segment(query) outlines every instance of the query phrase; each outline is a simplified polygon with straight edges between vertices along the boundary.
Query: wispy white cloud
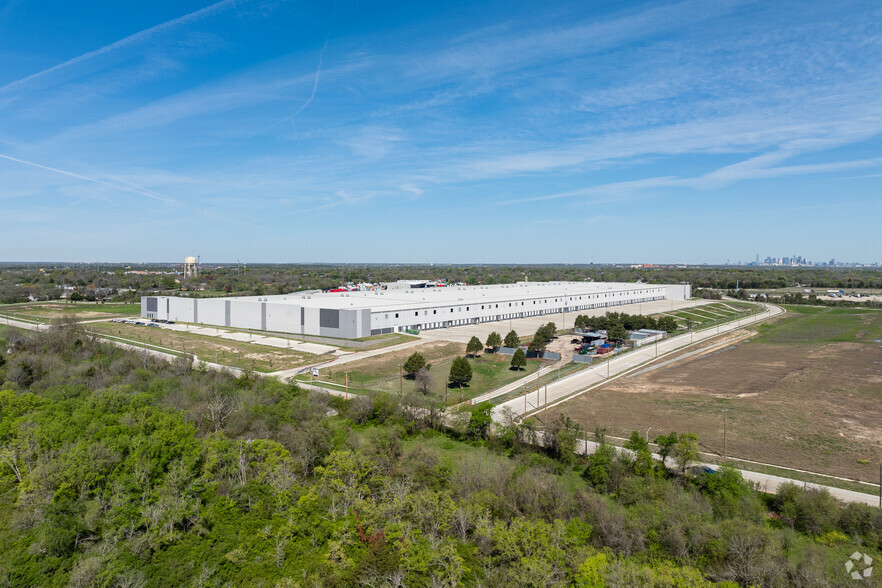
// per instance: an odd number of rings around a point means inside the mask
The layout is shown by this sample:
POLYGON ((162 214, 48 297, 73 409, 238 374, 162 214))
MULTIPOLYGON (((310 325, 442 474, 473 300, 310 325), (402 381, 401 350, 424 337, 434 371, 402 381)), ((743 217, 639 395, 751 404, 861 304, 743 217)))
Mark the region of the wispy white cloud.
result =
POLYGON ((424 194, 424 190, 411 183, 401 185, 401 190, 411 194, 413 198, 418 198, 424 194))
POLYGON ((882 158, 874 158, 858 160, 773 167, 772 165, 793 155, 776 152, 759 156, 734 164, 721 167, 702 175, 693 177, 660 176, 628 181, 601 184, 585 188, 558 193, 497 201, 492 204, 498 205, 578 198, 591 197, 592 202, 598 202, 597 197, 613 197, 610 203, 635 194, 671 188, 685 188, 701 190, 709 190, 728 186, 740 181, 766 179, 829 173, 882 166, 882 158))
POLYGON ((99 58, 137 45, 149 43, 157 36, 178 27, 189 24, 208 17, 234 5, 243 0, 223 0, 204 8, 154 26, 92 51, 85 53, 49 68, 12 82, 0 87, 0 97, 7 96, 12 93, 33 87, 39 83, 51 78, 69 79, 72 71, 89 62, 99 58))
POLYGON ((85 175, 17 158, 2 154, 0 154, 0 158, 13 162, 81 180, 84 181, 108 186, 124 192, 136 194, 152 199, 162 201, 168 203, 177 203, 174 199, 169 198, 144 187, 118 177, 109 176, 110 180, 103 179, 85 175))

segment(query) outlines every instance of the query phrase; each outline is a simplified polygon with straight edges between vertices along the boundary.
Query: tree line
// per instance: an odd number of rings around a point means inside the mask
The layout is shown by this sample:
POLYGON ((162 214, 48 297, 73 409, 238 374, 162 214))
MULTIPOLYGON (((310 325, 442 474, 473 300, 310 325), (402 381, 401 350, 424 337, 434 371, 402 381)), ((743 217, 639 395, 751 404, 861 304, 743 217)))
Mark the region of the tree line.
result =
POLYGON ((676 332, 679 328, 676 321, 673 317, 664 315, 657 318, 650 316, 638 314, 634 315, 616 312, 608 312, 601 316, 594 316, 578 315, 574 322, 575 327, 584 329, 597 330, 606 330, 609 338, 617 340, 624 340, 628 338, 628 333, 642 329, 662 330, 671 333, 676 332))
MULTIPOLYGON (((64 284, 75 286, 79 294, 87 298, 99 291, 121 300, 135 300, 148 293, 184 289, 193 296, 284 294, 297 291, 334 288, 347 283, 392 282, 401 279, 435 279, 455 283, 482 284, 508 284, 527 279, 531 281, 606 281, 659 283, 691 283, 694 289, 734 290, 738 288, 771 289, 803 285, 820 288, 882 288, 882 272, 877 268, 809 268, 677 267, 634 268, 610 265, 520 265, 506 266, 484 265, 464 266, 287 264, 205 265, 197 279, 185 279, 182 275, 128 274, 124 264, 95 265, 85 264, 66 267, 44 267, 13 265, 0 267, 0 303, 24 302, 31 296, 43 300, 57 299, 63 293, 57 286, 64 284)), ((180 272, 180 264, 137 265, 137 270, 180 272)))
POLYGON ((72 323, 41 333, 10 332, 0 351, 0 583, 12 586, 384 586, 797 586, 849 585, 842 562, 857 549, 878 558, 882 543, 882 513, 860 504, 841 505, 826 493, 789 485, 771 497, 755 492, 734 469, 722 468, 714 474, 690 471, 697 439, 687 433, 655 439, 674 468, 653 458, 640 434, 632 434, 625 452, 612 447, 601 428, 593 433, 600 448, 587 458, 579 449, 586 427, 565 416, 520 419, 508 412, 496 423, 487 404, 452 413, 430 398, 379 395, 345 400, 246 372, 239 375, 194 369, 186 359, 169 362, 95 341, 72 323))

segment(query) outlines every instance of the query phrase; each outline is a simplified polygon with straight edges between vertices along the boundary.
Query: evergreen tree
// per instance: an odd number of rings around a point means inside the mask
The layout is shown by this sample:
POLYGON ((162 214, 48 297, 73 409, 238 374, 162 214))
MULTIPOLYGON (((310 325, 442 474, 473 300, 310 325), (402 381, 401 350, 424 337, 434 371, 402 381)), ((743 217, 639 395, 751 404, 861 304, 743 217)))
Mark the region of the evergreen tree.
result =
POLYGON ((503 341, 501 335, 497 332, 493 331, 495 332, 491 332, 486 341, 486 346, 494 351, 494 352, 502 345, 503 341))
POLYGON ((473 374, 471 365, 465 357, 457 357, 452 362, 449 374, 449 382, 454 385, 458 385, 461 388, 472 379, 473 374))
POLYGON ((481 352, 484 348, 480 340, 475 336, 473 336, 468 343, 466 349, 466 353, 470 355, 474 356, 481 352))
POLYGON ((526 365, 526 355, 522 349, 518 348, 514 353, 511 362, 511 367, 517 370, 523 369, 526 365))
POLYGON ((517 348, 520 344, 520 339, 516 331, 512 330, 505 337, 504 342, 504 346, 512 348, 517 348))
POLYGON ((404 372, 410 377, 414 377, 415 375, 420 369, 429 367, 423 354, 419 352, 414 352, 407 360, 404 364, 403 367, 404 372))

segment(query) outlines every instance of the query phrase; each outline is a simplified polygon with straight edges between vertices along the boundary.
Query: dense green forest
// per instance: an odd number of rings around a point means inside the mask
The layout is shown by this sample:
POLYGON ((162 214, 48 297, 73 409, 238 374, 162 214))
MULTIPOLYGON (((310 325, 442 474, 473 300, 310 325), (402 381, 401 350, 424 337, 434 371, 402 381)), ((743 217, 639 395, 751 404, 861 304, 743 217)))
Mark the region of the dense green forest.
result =
POLYGON ((386 397, 330 398, 277 380, 193 370, 185 360, 169 363, 97 342, 69 323, 43 333, 7 331, 0 358, 0 586, 144 587, 149 586, 712 586, 852 586, 843 564, 857 549, 876 558, 882 545, 882 513, 874 507, 839 504, 826 493, 789 486, 772 498, 753 492, 734 470, 724 468, 713 474, 689 471, 697 440, 686 433, 658 439, 677 464, 672 471, 653 459, 639 433, 630 440, 631 455, 619 454, 595 431, 600 447, 589 459, 572 452, 583 427, 564 417, 554 423, 508 418, 494 425, 487 404, 444 417, 439 408, 386 397))
POLYGON ((135 302, 145 293, 153 291, 175 291, 183 287, 197 295, 248 294, 282 294, 301 290, 334 288, 347 283, 386 282, 401 279, 437 279, 472 284, 513 283, 517 281, 581 280, 663 283, 687 282, 698 288, 733 289, 739 288, 768 289, 791 287, 799 284, 819 288, 865 288, 882 289, 882 269, 832 267, 823 269, 762 267, 754 268, 702 266, 681 268, 673 267, 634 268, 610 265, 473 265, 376 265, 320 264, 252 265, 248 267, 204 267, 198 279, 188 280, 172 272, 180 271, 180 266, 164 265, 144 265, 133 269, 170 272, 166 274, 146 274, 126 273, 126 265, 97 266, 90 264, 60 268, 13 265, 0 267, 0 303, 24 302, 31 296, 45 300, 58 298, 64 292, 59 286, 72 286, 83 299, 108 298, 135 302))

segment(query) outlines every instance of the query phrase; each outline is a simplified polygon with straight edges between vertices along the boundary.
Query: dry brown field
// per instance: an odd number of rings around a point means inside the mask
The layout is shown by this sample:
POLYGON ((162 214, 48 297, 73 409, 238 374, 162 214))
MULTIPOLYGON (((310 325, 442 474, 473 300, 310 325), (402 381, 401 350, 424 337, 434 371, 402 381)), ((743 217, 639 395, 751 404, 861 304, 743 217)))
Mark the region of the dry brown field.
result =
POLYGON ((878 483, 882 451, 882 345, 875 340, 881 338, 882 312, 870 310, 826 313, 801 312, 798 308, 770 326, 761 326, 759 331, 739 331, 740 340, 723 345, 709 355, 701 354, 631 377, 622 377, 559 406, 556 411, 571 415, 589 428, 605 427, 610 435, 627 436, 634 429, 644 434, 651 427, 650 437, 671 431, 697 433, 705 451, 723 454, 723 409, 728 409, 728 456, 878 483))

